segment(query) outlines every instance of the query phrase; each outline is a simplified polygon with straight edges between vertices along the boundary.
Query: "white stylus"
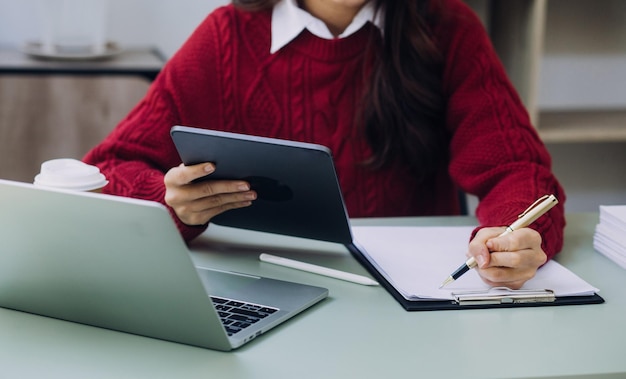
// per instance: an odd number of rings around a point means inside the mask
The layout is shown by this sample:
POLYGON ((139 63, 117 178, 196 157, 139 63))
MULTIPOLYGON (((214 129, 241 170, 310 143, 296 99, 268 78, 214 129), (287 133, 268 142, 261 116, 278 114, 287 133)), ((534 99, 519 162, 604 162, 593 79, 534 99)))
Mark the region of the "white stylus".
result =
POLYGON ((278 265, 304 271, 334 278, 359 284, 371 286, 379 285, 379 283, 367 277, 342 271, 325 267, 276 256, 264 253, 263 253, 258 257, 261 261, 278 265))

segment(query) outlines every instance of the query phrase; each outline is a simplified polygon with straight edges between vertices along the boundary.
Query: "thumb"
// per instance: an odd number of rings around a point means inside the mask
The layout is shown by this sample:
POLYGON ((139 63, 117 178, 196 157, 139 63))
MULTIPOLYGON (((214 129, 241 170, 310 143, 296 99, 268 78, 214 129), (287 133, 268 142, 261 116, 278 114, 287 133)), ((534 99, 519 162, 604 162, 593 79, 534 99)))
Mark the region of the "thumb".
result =
POLYGON ((195 179, 201 178, 215 171, 215 166, 211 163, 202 163, 194 165, 186 166, 183 164, 177 167, 172 168, 166 175, 165 178, 166 184, 171 184, 181 186, 191 183, 195 179))

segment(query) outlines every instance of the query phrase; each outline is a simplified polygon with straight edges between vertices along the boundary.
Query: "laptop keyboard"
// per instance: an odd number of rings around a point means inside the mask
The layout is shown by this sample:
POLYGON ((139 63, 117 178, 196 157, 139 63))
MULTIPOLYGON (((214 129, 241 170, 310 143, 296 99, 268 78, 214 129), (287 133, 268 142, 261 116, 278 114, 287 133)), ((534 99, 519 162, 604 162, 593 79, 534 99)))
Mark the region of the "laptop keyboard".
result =
POLYGON ((264 318, 278 311, 280 309, 271 307, 213 296, 211 298, 228 335, 231 336, 240 331, 254 324, 264 318))

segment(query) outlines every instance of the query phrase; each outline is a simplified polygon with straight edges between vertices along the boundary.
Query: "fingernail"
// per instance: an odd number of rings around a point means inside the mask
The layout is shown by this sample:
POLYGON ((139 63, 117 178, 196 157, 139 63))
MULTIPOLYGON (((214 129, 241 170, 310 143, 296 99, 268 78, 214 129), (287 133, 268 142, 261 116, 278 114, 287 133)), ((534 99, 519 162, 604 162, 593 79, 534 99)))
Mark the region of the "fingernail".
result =
POLYGON ((239 191, 247 191, 249 190, 249 186, 246 184, 239 184, 237 188, 238 188, 239 191))
POLYGON ((212 173, 214 170, 214 166, 212 164, 208 164, 204 166, 204 171, 208 173, 212 173))
POLYGON ((476 260, 480 268, 481 267, 483 266, 485 262, 485 258, 481 255, 479 255, 475 257, 476 260))

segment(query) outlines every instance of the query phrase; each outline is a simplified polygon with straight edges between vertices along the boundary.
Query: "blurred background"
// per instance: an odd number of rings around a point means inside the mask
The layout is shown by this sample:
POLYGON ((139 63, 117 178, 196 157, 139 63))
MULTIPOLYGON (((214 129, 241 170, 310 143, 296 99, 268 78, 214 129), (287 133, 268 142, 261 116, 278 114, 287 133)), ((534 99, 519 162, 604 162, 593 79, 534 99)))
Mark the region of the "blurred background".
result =
MULTIPOLYGON (((626 204, 626 73, 626 2, 621 0, 508 0, 505 7, 521 4, 521 19, 529 18, 527 4, 543 7, 538 28, 540 46, 537 79, 519 77, 515 82, 520 88, 532 80, 536 83, 536 104, 532 106, 539 129, 553 157, 554 170, 565 187, 568 198, 565 209, 570 212, 597 211, 600 204, 626 204), (567 125, 559 130, 559 124, 567 125)), ((79 158, 110 131, 143 95, 150 84, 149 80, 111 75, 90 77, 13 75, 0 74, 0 178, 30 181, 43 160, 62 157, 79 158)), ((106 40, 115 42, 123 49, 138 47, 156 48, 165 61, 172 55, 201 21, 215 8, 229 2, 222 0, 104 0, 106 4, 105 26, 106 40)), ((64 0, 0 0, 0 49, 18 49, 29 41, 40 41, 43 35, 42 2, 64 0)), ((466 0, 482 18, 492 35, 496 36, 491 24, 501 22, 499 13, 492 13, 492 0, 466 0)), ((524 42, 509 40, 504 48, 525 51, 524 42)), ((470 206, 474 206, 476 200, 470 197, 470 206)), ((521 23, 518 28, 526 28, 530 25, 521 23)))
MULTIPOLYGON (((150 45, 158 47, 166 56, 170 56, 188 36, 193 30, 215 7, 228 3, 224 0, 107 0, 107 35, 110 40, 117 42, 124 46, 135 46, 150 45)), ((52 0, 0 0, 0 44, 20 44, 26 41, 40 39, 42 33, 41 4, 52 0)))

